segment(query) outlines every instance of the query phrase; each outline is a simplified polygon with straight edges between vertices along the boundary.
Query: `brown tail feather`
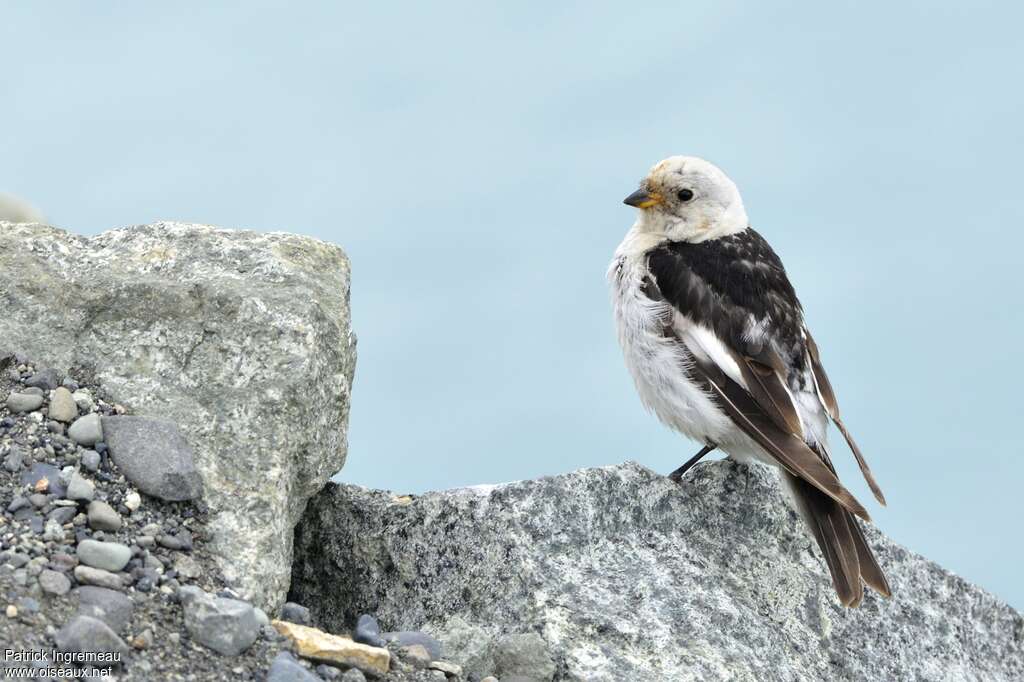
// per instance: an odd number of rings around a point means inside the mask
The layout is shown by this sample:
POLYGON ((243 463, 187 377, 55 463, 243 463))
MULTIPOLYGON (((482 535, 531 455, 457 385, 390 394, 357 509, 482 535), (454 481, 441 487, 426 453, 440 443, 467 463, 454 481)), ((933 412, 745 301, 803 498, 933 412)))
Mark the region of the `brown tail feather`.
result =
POLYGON ((786 473, 785 477, 796 501, 798 509, 808 525, 820 548, 831 575, 833 584, 841 603, 849 607, 859 606, 863 598, 863 584, 867 585, 886 597, 891 596, 891 589, 866 541, 855 517, 835 501, 804 480, 786 473))

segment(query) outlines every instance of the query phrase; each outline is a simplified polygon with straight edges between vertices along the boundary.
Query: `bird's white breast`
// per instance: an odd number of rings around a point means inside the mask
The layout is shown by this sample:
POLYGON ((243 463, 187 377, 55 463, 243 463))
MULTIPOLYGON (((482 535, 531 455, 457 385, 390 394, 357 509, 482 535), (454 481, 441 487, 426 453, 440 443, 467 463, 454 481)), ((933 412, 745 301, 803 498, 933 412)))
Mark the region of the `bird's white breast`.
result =
POLYGON ((626 365, 632 376, 643 404, 665 424, 700 442, 724 443, 733 439, 737 430, 727 416, 715 406, 703 387, 696 384, 687 377, 687 366, 690 361, 685 348, 662 332, 667 322, 677 329, 686 323, 666 302, 651 300, 643 291, 644 280, 649 276, 645 253, 658 243, 649 236, 631 230, 617 251, 609 269, 608 276, 612 291, 612 300, 619 341, 624 353, 626 365))

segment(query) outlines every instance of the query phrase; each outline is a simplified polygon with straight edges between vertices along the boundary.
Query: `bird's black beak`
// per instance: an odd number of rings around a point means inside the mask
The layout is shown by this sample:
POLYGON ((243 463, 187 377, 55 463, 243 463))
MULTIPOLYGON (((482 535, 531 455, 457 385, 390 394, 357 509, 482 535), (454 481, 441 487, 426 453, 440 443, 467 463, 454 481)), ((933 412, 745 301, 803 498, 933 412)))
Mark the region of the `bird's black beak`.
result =
POLYGON ((627 205, 643 209, 651 207, 661 203, 664 199, 658 194, 653 192, 649 192, 641 188, 631 194, 624 199, 623 203, 627 205))

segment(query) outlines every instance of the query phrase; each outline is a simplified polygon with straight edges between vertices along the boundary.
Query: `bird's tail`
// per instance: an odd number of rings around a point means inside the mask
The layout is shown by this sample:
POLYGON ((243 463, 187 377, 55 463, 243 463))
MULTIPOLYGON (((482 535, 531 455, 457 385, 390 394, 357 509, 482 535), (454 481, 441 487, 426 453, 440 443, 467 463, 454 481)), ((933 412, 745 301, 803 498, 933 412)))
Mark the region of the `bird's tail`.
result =
POLYGON ((891 596, 891 590, 883 572, 866 541, 858 520, 838 503, 804 480, 788 473, 784 474, 798 509, 811 530, 821 550, 832 577, 833 583, 840 600, 844 606, 855 607, 862 603, 864 583, 887 598, 891 596))

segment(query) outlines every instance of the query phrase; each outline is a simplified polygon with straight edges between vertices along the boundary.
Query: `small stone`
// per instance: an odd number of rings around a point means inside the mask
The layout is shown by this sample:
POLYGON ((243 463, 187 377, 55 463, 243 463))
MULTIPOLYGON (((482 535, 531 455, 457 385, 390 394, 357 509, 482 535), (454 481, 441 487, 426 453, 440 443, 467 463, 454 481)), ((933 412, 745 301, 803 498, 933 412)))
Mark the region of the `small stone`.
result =
POLYGON ((70 391, 62 386, 55 389, 51 395, 49 407, 49 418, 61 422, 68 423, 74 420, 78 415, 78 408, 74 400, 70 391))
POLYGON ((386 632, 381 635, 386 642, 392 642, 401 647, 406 647, 418 644, 423 646, 428 652, 431 660, 440 660, 443 656, 442 645, 438 640, 425 633, 418 631, 397 631, 395 632, 386 632))
POLYGON ((342 677, 342 671, 335 667, 324 664, 316 665, 315 672, 324 680, 340 680, 342 677))
POLYGON ((266 682, 317 682, 319 678, 301 665, 298 660, 288 652, 281 652, 275 657, 270 668, 267 673, 266 682))
POLYGON ((65 652, 93 652, 116 653, 123 657, 127 656, 128 648, 124 641, 103 621, 84 615, 77 615, 58 632, 55 638, 56 644, 58 649, 65 652))
POLYGON ((6 608, 6 616, 12 619, 17 617, 18 613, 18 609, 14 604, 9 604, 6 608))
POLYGON ((6 455, 3 462, 3 468, 11 473, 18 473, 23 467, 26 460, 26 453, 18 447, 13 447, 6 455))
POLYGON ((41 493, 37 493, 29 496, 28 500, 35 508, 40 509, 44 507, 49 503, 50 499, 48 495, 41 493))
POLYGON ((111 458, 128 480, 143 493, 169 501, 179 501, 197 498, 202 492, 202 480, 195 465, 193 450, 176 424, 170 421, 138 416, 120 416, 103 418, 103 431, 106 436, 111 458))
POLYGON ((69 499, 79 501, 91 501, 95 494, 95 488, 93 483, 83 477, 76 471, 72 475, 67 487, 66 496, 69 499))
POLYGON ((43 540, 50 542, 62 542, 64 538, 64 530, 62 524, 55 519, 48 519, 45 523, 43 533, 43 540))
POLYGON ((439 670, 447 676, 456 677, 461 677, 463 673, 462 667, 456 664, 445 661, 437 661, 435 660, 430 663, 428 667, 433 670, 439 670))
POLYGON ((123 504, 131 513, 137 511, 141 505, 141 497, 138 492, 132 491, 125 496, 123 504))
POLYGON ((87 585, 91 585, 118 590, 123 589, 124 585, 122 578, 114 573, 88 566, 78 565, 73 571, 75 578, 80 584, 87 585))
POLYGON ((488 676, 484 678, 479 682, 499 682, 498 678, 497 678, 493 676, 488 676))
POLYGON ((270 620, 266 613, 263 609, 256 607, 254 610, 256 615, 257 621, 261 627, 269 625, 270 620))
POLYGON ((368 614, 361 614, 357 620, 353 639, 357 642, 377 647, 384 647, 386 644, 385 640, 380 636, 381 632, 380 625, 374 617, 368 614))
POLYGON ((94 450, 89 449, 84 451, 81 456, 80 460, 82 467, 91 472, 96 472, 99 468, 101 459, 99 454, 94 450))
POLYGON ((15 568, 20 568, 29 562, 29 557, 17 552, 10 551, 8 552, 4 552, 0 557, 0 563, 5 563, 15 568))
MULTIPOLYGON (((119 514, 107 503, 99 500, 95 500, 89 503, 87 510, 87 517, 89 525, 93 529, 113 532, 119 530, 122 526, 122 520, 119 514)), ((69 485, 69 495, 71 489, 69 485)))
POLYGON ((27 496, 16 496, 10 503, 7 508, 7 512, 12 514, 21 509, 29 507, 31 504, 27 496))
POLYGON ((62 377, 54 368, 45 368, 39 370, 25 381, 25 385, 29 387, 36 388, 42 391, 52 391, 58 387, 61 383, 62 377))
POLYGON ((65 572, 71 572, 78 563, 77 558, 65 552, 58 552, 51 555, 50 564, 54 570, 65 572))
POLYGON ((40 587, 44 593, 55 596, 63 596, 69 592, 71 585, 69 580, 62 572, 46 569, 39 574, 38 580, 40 587))
POLYGON ((79 384, 73 378, 69 377, 65 377, 61 383, 62 386, 73 392, 78 390, 79 384))
POLYGON ((92 413, 79 418, 73 422, 68 430, 68 436, 76 443, 83 446, 90 447, 103 440, 103 430, 100 414, 92 413))
POLYGON ((86 389, 80 389, 72 392, 72 397, 80 411, 86 413, 91 412, 96 408, 91 393, 86 389))
POLYGON ((422 644, 414 644, 409 646, 401 647, 398 652, 400 657, 415 668, 420 669, 426 669, 432 660, 431 655, 422 644))
POLYGON ((79 542, 76 553, 80 562, 88 566, 112 572, 116 572, 122 570, 131 558, 131 549, 125 545, 113 542, 101 542, 96 540, 88 539, 79 542))
POLYGON ((281 609, 281 620, 302 625, 311 625, 311 619, 309 609, 297 603, 291 602, 286 602, 281 609))
POLYGON ((24 393, 11 393, 6 402, 7 409, 14 413, 21 413, 30 412, 39 409, 42 405, 44 401, 43 396, 24 393))
POLYGON ((556 667, 545 641, 538 633, 507 634, 497 641, 494 651, 495 671, 500 679, 516 676, 539 680, 545 682, 552 680, 556 671, 556 667))
MULTIPOLYGON (((183 602, 185 626, 194 639, 205 646, 223 655, 236 656, 248 649, 256 641, 259 631, 259 627, 254 609, 250 604, 238 600, 212 597, 201 590, 183 602)), ((188 588, 179 588, 179 599, 182 592, 188 588)))
POLYGON ((121 632, 130 620, 133 612, 133 602, 124 594, 116 590, 95 586, 83 586, 76 591, 79 601, 78 613, 101 620, 116 632, 121 632))
POLYGON ((68 523, 70 523, 77 513, 76 507, 70 506, 60 506, 47 513, 47 520, 52 520, 61 525, 68 523))
POLYGON ((366 678, 362 671, 356 668, 351 668, 344 673, 341 678, 341 682, 366 682, 366 678))
POLYGON ((149 548, 154 547, 156 543, 154 537, 145 535, 140 535, 135 538, 135 544, 142 548, 149 548))
POLYGON ((132 647, 139 650, 142 650, 150 647, 153 641, 153 635, 152 631, 147 629, 133 637, 131 641, 132 647))
POLYGON ((198 562, 192 557, 186 554, 178 554, 174 557, 173 568, 181 578, 190 579, 198 578, 201 574, 202 570, 198 562))
POLYGON ((281 634, 289 638, 294 644, 299 655, 317 661, 357 668, 372 675, 381 676, 386 675, 390 667, 390 653, 387 649, 374 647, 355 642, 349 638, 327 633, 314 628, 275 619, 272 624, 281 634))

